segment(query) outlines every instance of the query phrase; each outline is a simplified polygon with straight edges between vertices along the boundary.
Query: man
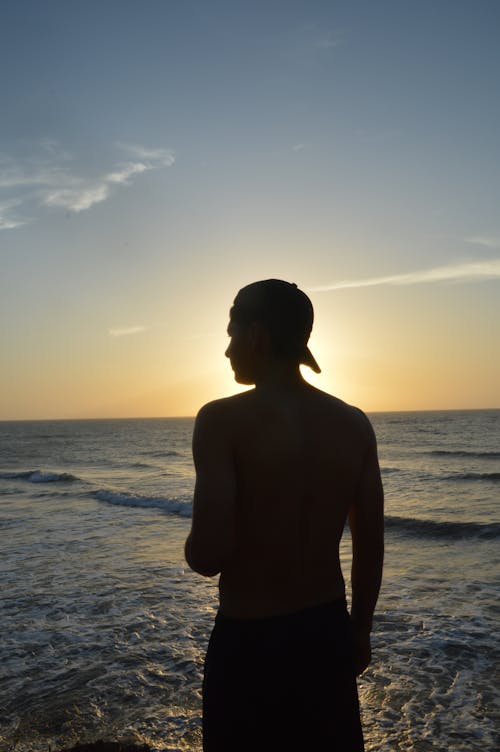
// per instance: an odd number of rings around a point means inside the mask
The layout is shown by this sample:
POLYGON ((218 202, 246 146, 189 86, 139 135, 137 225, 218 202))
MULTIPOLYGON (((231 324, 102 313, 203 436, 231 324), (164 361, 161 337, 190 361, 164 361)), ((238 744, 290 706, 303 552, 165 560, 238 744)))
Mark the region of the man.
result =
POLYGON ((250 284, 239 291, 230 312, 228 357, 238 383, 256 385, 253 390, 206 404, 197 415, 193 439, 196 480, 191 531, 186 543, 186 558, 192 569, 208 577, 219 574, 220 607, 207 651, 203 692, 203 743, 205 752, 283 751, 359 752, 363 745, 355 677, 370 663, 370 632, 381 579, 383 555, 383 495, 374 433, 364 413, 311 386, 300 374, 300 363, 320 370, 307 345, 313 321, 311 300, 293 284, 273 279, 250 284), (347 518, 351 529, 353 552, 351 614, 347 613, 344 581, 339 562, 339 544, 347 518))

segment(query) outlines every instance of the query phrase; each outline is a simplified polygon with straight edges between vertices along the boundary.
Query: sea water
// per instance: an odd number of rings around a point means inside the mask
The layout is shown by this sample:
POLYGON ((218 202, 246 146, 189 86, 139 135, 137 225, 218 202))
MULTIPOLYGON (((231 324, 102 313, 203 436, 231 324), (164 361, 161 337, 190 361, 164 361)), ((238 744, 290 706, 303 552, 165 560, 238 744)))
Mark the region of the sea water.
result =
MULTIPOLYGON (((183 560, 183 543, 189 529, 194 478, 190 448, 193 419, 0 422, 0 739, 3 747, 36 752, 100 738, 130 738, 167 751, 200 749, 201 685, 204 655, 217 604, 217 582, 191 573, 183 560)), ((500 410, 373 414, 371 418, 377 434, 386 498, 386 566, 373 633, 373 663, 358 682, 367 752, 494 752, 500 748, 499 595, 500 410)), ((341 549, 344 573, 349 590, 350 543, 347 531, 341 549)))

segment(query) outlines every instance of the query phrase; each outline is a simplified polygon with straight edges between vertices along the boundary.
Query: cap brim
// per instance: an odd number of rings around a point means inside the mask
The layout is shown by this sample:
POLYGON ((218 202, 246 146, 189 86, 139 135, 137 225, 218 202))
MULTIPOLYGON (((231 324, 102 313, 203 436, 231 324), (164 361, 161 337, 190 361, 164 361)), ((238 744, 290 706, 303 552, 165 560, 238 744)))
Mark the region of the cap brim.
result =
POLYGON ((306 347, 303 356, 300 361, 302 364, 306 365, 312 369, 316 373, 320 373, 321 370, 317 362, 308 347, 306 347))

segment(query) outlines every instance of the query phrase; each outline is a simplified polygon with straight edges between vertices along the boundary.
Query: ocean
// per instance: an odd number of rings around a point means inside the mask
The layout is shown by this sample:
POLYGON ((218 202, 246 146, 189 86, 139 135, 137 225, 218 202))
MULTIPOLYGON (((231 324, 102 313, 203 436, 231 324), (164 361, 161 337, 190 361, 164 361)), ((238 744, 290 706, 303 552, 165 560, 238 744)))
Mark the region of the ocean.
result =
MULTIPOLYGON (((193 419, 161 419, 0 422, 0 744, 5 749, 38 752, 102 738, 127 738, 169 752, 201 749, 201 686, 204 654, 217 605, 217 578, 205 579, 191 572, 183 560, 183 544, 189 529, 194 478, 190 448, 193 419)), ((370 416, 377 435, 386 497, 386 560, 384 578, 374 624, 372 665, 358 681, 367 752, 494 752, 500 748, 500 649, 498 641, 500 606, 500 410, 379 413, 370 416)), ((347 530, 341 548, 343 569, 349 592, 350 543, 347 530)))

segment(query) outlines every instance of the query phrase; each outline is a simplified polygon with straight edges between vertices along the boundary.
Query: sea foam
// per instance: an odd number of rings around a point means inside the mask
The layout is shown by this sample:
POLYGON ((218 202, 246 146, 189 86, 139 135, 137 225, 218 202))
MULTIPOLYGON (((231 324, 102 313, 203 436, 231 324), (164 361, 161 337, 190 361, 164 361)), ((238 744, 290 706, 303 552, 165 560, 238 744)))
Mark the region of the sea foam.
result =
POLYGON ((184 517, 192 517, 192 508, 191 499, 184 496, 178 497, 147 496, 138 494, 126 493, 103 489, 100 489, 90 494, 99 501, 119 506, 159 509, 168 513, 175 514, 184 517))

